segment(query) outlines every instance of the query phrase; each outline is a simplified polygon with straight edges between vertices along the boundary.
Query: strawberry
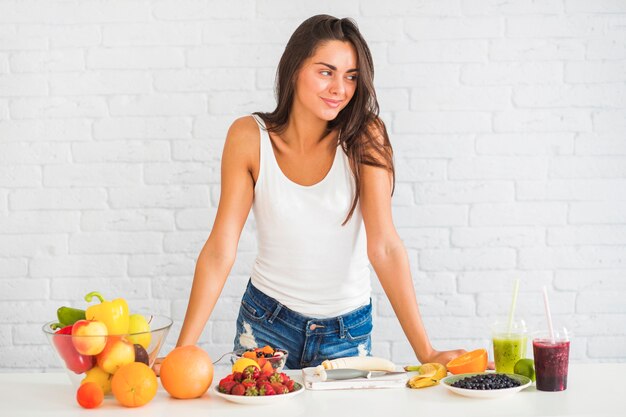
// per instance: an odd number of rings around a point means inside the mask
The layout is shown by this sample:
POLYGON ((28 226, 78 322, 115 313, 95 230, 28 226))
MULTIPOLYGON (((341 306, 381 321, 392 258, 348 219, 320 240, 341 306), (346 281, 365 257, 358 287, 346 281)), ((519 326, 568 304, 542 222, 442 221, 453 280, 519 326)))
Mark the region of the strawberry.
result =
POLYGON ((263 384, 268 383, 269 383, 269 381, 267 377, 263 375, 262 375, 256 380, 256 384, 257 388, 260 388, 263 384))
POLYGON ((257 379, 260 375, 260 370, 257 366, 250 365, 243 370, 242 377, 245 379, 251 378, 253 379, 257 379))
POLYGON ((287 388, 289 392, 293 392, 294 390, 294 385, 295 381, 291 379, 288 379, 284 384, 287 388))
POLYGON ((256 382, 254 379, 248 378, 243 380, 242 381, 241 383, 245 388, 256 387, 256 382))
POLYGON ((290 379, 285 373, 280 373, 281 381, 283 384, 290 379))
POLYGON ((231 389, 236 385, 238 384, 237 382, 233 381, 225 381, 224 383, 220 382, 220 384, 218 387, 218 391, 224 393, 230 393, 231 389))
POLYGON ((246 389, 243 384, 239 383, 237 383, 237 384, 233 386, 230 392, 231 395, 235 395, 242 396, 245 394, 246 390, 246 389))
POLYGON ((276 395, 276 392, 270 383, 266 382, 262 384, 262 385, 259 389, 259 394, 262 395, 276 395))
POLYGON ((272 383, 282 383, 283 380, 280 374, 275 372, 269 376, 269 381, 272 383))
POLYGON ((259 395, 259 391, 258 390, 255 386, 253 387, 246 388, 244 396, 257 396, 259 395))
POLYGON ((270 384, 272 388, 273 388, 277 395, 285 394, 289 392, 286 386, 278 382, 273 382, 271 383, 270 384))
POLYGON ((241 372, 236 372, 232 374, 233 378, 233 380, 237 382, 241 382, 244 379, 241 372))

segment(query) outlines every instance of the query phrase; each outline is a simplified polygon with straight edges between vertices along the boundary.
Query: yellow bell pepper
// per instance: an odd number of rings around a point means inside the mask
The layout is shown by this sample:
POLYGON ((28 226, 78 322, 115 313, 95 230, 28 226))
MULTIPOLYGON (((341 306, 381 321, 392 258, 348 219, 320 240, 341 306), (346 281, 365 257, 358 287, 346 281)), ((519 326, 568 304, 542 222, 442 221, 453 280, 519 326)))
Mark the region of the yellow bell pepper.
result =
POLYGON ((92 305, 85 310, 86 319, 100 321, 106 325, 109 335, 118 335, 127 334, 129 329, 129 310, 126 300, 119 298, 112 301, 105 301, 102 295, 98 292, 91 292, 85 296, 85 301, 90 302, 94 296, 100 300, 100 304, 92 305))

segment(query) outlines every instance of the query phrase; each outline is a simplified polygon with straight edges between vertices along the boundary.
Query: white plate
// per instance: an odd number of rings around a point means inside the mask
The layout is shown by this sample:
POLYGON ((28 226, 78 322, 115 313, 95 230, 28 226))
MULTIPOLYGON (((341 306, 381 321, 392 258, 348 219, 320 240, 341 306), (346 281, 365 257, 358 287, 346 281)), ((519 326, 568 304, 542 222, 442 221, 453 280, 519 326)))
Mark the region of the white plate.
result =
POLYGON ((213 394, 225 399, 225 400, 240 404, 253 405, 272 404, 290 399, 304 392, 304 386, 300 385, 300 389, 294 391, 286 394, 263 396, 240 396, 227 394, 219 392, 217 384, 213 388, 213 394))
POLYGON ((531 380, 525 376, 513 374, 505 374, 508 376, 520 382, 520 386, 511 388, 487 390, 476 390, 454 387, 451 384, 458 380, 476 375, 489 374, 493 374, 493 372, 484 372, 482 373, 472 373, 455 375, 449 376, 441 380, 442 385, 449 390, 457 394, 469 397, 480 398, 502 398, 518 392, 526 388, 532 384, 531 380))

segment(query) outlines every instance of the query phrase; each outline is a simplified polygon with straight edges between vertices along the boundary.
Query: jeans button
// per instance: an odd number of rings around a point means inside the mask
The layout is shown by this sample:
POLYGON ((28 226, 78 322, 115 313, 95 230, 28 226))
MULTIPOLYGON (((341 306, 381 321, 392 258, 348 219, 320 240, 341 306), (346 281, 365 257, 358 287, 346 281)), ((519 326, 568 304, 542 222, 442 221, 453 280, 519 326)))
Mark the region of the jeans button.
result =
POLYGON ((316 329, 317 327, 317 325, 315 324, 311 324, 309 327, 310 330, 312 331, 316 329))

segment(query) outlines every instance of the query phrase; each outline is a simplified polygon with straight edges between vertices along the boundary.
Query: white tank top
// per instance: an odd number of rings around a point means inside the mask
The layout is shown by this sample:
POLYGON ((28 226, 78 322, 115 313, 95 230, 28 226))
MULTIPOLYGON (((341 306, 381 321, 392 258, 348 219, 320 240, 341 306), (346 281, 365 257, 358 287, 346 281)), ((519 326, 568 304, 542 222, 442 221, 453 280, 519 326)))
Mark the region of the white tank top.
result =
POLYGON ((354 180, 347 156, 341 147, 337 147, 332 167, 322 181, 310 186, 299 185, 287 178, 278 165, 269 135, 261 118, 253 114, 260 128, 260 170, 254 190, 253 210, 258 234, 258 255, 254 264, 251 281, 254 286, 290 309, 309 317, 326 318, 344 314, 369 303, 371 294, 369 261, 367 255, 365 230, 359 204, 347 225, 341 226, 349 211, 355 191, 354 180))

